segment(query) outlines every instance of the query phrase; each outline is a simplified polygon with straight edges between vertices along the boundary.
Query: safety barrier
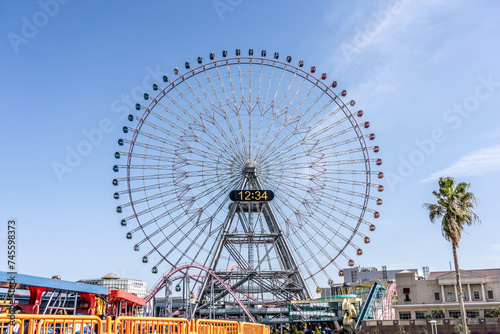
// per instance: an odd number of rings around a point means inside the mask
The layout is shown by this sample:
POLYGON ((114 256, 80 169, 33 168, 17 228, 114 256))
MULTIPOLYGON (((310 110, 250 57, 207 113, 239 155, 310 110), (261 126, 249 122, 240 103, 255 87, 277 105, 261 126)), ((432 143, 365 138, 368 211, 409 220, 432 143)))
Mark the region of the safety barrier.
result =
POLYGON ((253 323, 240 323, 240 334, 270 334, 270 327, 266 325, 253 323))
POLYGON ((5 315, 0 316, 0 322, 2 326, 1 334, 55 334, 105 334, 105 322, 96 316, 74 316, 52 315, 27 315, 15 314, 14 322, 20 326, 12 325, 10 323, 10 318, 5 315))
POLYGON ((195 325, 195 331, 199 334, 238 334, 239 330, 239 323, 235 321, 222 321, 206 319, 197 319, 195 325))
POLYGON ((14 330, 19 328, 24 325, 23 324, 23 320, 17 319, 13 319, 11 325, 11 319, 9 318, 2 317, 0 320, 0 334, 12 334, 14 330))
POLYGON ((186 319, 180 318, 131 317, 118 317, 113 321, 113 325, 109 330, 108 334, 163 334, 167 333, 178 334, 189 334, 191 325, 186 319))
POLYGON ((231 321, 202 319, 188 321, 187 319, 181 318, 137 317, 118 317, 114 319, 108 316, 105 321, 96 316, 36 315, 26 315, 16 314, 12 321, 7 314, 0 314, 0 334, 270 334, 270 328, 266 325, 251 323, 231 321))

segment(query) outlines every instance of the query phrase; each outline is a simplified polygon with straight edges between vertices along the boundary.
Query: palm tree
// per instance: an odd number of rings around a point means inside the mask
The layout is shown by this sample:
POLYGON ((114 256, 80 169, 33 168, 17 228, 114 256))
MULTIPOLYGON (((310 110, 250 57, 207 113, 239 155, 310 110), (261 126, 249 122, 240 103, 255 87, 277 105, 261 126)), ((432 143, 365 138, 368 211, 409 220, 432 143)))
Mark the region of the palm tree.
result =
POLYGON ((470 184, 464 182, 458 183, 455 188, 455 180, 451 177, 441 178, 438 180, 439 190, 431 192, 437 198, 437 204, 432 204, 426 203, 422 206, 429 211, 429 217, 432 223, 434 223, 441 218, 441 231, 445 240, 450 241, 452 245, 459 301, 462 319, 462 326, 464 334, 468 333, 465 308, 458 262, 457 251, 463 230, 465 225, 471 225, 474 223, 480 223, 479 217, 472 211, 476 204, 476 199, 474 195, 467 191, 470 186, 470 184))

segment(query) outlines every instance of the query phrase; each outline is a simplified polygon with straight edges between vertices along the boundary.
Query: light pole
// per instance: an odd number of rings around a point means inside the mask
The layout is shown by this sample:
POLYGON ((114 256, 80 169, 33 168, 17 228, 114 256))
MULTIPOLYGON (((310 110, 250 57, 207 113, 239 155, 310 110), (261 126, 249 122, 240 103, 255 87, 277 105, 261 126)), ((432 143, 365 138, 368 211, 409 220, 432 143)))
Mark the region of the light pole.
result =
POLYGON ((435 320, 430 320, 429 322, 431 325, 431 330, 432 334, 437 334, 437 321, 435 320))

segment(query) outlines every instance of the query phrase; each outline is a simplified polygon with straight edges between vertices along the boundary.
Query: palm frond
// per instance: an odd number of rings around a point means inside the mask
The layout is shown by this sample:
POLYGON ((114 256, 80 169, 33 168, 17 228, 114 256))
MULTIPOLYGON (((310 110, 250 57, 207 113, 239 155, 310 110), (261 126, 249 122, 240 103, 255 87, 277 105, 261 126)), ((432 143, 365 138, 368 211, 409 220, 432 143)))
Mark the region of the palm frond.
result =
POLYGON ((467 190, 471 187, 469 183, 461 182, 455 186, 455 180, 451 177, 443 177, 438 180, 439 189, 431 193, 436 197, 437 203, 433 204, 428 203, 424 203, 423 207, 429 211, 429 218, 432 223, 441 220, 441 231, 445 240, 452 242, 457 248, 465 225, 471 225, 475 223, 480 223, 479 217, 473 210, 477 203, 475 196, 467 190))

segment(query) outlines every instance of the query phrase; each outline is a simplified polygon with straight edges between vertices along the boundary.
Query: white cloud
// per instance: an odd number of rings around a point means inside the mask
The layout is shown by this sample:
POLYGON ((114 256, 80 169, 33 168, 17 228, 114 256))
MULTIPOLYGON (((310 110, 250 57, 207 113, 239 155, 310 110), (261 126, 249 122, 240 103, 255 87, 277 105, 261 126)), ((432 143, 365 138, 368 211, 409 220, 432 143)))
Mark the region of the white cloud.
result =
MULTIPOLYGON (((444 0, 423 0, 419 1, 405 0, 395 0, 377 8, 356 11, 349 20, 343 20, 343 26, 338 28, 345 32, 348 38, 337 44, 329 64, 335 68, 335 73, 344 71, 350 68, 353 63, 361 63, 359 57, 363 57, 363 62, 370 64, 374 57, 384 57, 387 63, 398 59, 403 55, 414 54, 416 49, 422 48, 422 45, 415 45, 422 35, 436 34, 435 29, 443 29, 440 25, 431 25, 432 18, 443 13, 448 13, 457 6, 456 1, 444 0)), ((332 21, 338 14, 338 9, 336 5, 332 10, 333 14, 327 13, 326 21, 332 21)), ((428 42, 427 38, 423 41, 428 42)))
POLYGON ((433 173, 427 178, 420 182, 425 182, 434 181, 440 177, 450 176, 454 177, 477 176, 486 174, 490 172, 500 170, 500 145, 499 145, 489 147, 480 149, 467 154, 454 163, 452 165, 441 170, 433 173))

